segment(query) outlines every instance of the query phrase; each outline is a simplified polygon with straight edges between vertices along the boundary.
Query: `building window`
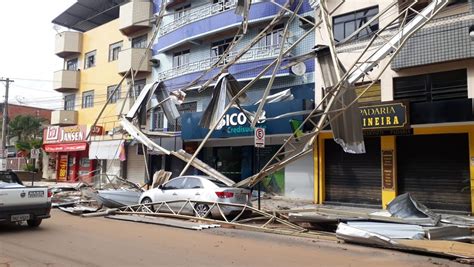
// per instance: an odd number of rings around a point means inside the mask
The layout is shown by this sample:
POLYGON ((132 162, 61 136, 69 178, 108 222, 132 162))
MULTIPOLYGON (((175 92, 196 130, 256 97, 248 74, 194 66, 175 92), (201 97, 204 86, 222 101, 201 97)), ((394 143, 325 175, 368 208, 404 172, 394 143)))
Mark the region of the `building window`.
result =
POLYGON ((138 80, 134 82, 134 84, 133 91, 132 89, 129 93, 129 97, 132 98, 132 97, 136 99, 139 95, 144 87, 145 87, 146 83, 146 79, 141 79, 143 80, 138 80), (135 92, 135 95, 133 95, 133 92, 135 92))
POLYGON ((109 45, 109 62, 117 60, 123 44, 123 41, 122 41, 109 45))
MULTIPOLYGON (((185 113, 189 113, 196 112, 197 110, 197 102, 187 102, 189 103, 184 103, 176 107, 181 115, 185 113)), ((181 131, 182 125, 181 118, 179 118, 174 121, 168 121, 168 130, 171 131, 181 131)))
POLYGON ((224 54, 224 53, 229 46, 233 39, 234 38, 231 38, 223 40, 217 42, 213 42, 211 46, 211 58, 216 58, 224 54))
POLYGON ((66 63, 66 70, 75 71, 79 70, 78 69, 78 58, 74 58, 74 59, 67 60, 66 63))
POLYGON ((118 85, 107 86, 107 100, 112 95, 111 99, 110 99, 109 103, 116 103, 120 97, 120 87, 118 88, 117 89, 113 95, 112 94, 115 89, 117 86, 118 85))
POLYGON ((164 125, 164 114, 161 108, 162 107, 158 107, 154 109, 152 113, 151 124, 151 130, 158 130, 163 129, 164 125))
POLYGON ((190 4, 189 4, 182 7, 176 9, 174 15, 174 19, 176 20, 180 19, 184 17, 188 14, 189 14, 191 6, 190 4))
POLYGON ((219 4, 218 3, 222 5, 221 10, 227 10, 231 8, 232 1, 230 0, 213 0, 214 5, 215 4, 219 4))
POLYGON ((411 102, 431 102, 455 99, 463 99, 467 98, 467 71, 465 69, 451 71, 427 74, 414 76, 394 78, 393 82, 394 84, 394 99, 397 100, 405 99, 411 102))
POLYGON ((75 108, 75 94, 69 94, 71 95, 66 95, 64 98, 64 110, 74 110, 75 108))
POLYGON ((94 103, 94 90, 90 90, 90 91, 83 92, 82 97, 82 108, 88 108, 93 107, 94 103))
POLYGON ((89 52, 85 54, 85 64, 84 69, 87 69, 95 66, 95 64, 96 50, 89 52))
MULTIPOLYGON (((333 20, 333 30, 334 38, 337 42, 341 41, 352 34, 373 17, 378 14, 378 7, 377 6, 357 11, 334 17, 333 20)), ((360 38, 368 36, 377 31, 379 28, 378 20, 374 20, 370 25, 359 32, 354 38, 360 38)))
POLYGON ((173 67, 179 67, 185 65, 189 63, 190 50, 185 50, 173 54, 173 67))
POLYGON ((275 26, 271 32, 267 33, 266 37, 262 38, 259 42, 258 45, 260 47, 267 47, 278 46, 281 44, 283 36, 283 31, 284 29, 283 24, 278 24, 280 25, 275 26))
POLYGON ((147 34, 143 35, 133 38, 132 41, 131 47, 134 48, 146 48, 147 46, 147 34))

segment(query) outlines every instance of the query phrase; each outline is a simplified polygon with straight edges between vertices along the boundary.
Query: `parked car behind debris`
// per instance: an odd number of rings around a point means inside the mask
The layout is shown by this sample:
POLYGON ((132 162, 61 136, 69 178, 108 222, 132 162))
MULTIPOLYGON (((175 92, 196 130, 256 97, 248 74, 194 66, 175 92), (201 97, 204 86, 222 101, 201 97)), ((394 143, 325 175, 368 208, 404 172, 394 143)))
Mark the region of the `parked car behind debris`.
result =
MULTIPOLYGON (((250 190, 246 189, 230 187, 216 179, 208 176, 202 176, 194 175, 192 176, 183 176, 177 177, 158 187, 147 191, 142 194, 139 201, 141 204, 154 203, 165 201, 187 200, 194 201, 202 201, 251 205, 250 198, 250 190)), ((194 204, 195 212, 190 205, 186 205, 180 214, 195 215, 204 216, 213 205, 199 202, 194 204)), ((239 213, 242 209, 242 207, 222 205, 221 209, 225 216, 239 213)), ((185 202, 173 202, 168 204, 175 212, 179 211, 185 202)), ((219 217, 220 213, 218 208, 212 208, 210 214, 214 217, 219 217)), ((160 211, 166 212, 170 209, 161 207, 160 211)))

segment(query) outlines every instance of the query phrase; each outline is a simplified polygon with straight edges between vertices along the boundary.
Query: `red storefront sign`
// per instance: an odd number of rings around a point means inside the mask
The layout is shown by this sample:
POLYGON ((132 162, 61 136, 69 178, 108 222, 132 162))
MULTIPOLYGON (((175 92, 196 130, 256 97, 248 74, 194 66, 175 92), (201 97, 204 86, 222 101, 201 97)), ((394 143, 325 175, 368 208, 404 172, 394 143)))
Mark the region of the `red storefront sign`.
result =
POLYGON ((43 143, 46 144, 69 143, 85 142, 86 136, 86 126, 82 125, 75 125, 77 126, 61 127, 57 126, 53 126, 47 127, 44 131, 44 138, 43 143))
POLYGON ((79 151, 83 151, 87 149, 87 143, 73 143, 69 144, 45 144, 44 146, 44 150, 47 152, 68 152, 79 151))

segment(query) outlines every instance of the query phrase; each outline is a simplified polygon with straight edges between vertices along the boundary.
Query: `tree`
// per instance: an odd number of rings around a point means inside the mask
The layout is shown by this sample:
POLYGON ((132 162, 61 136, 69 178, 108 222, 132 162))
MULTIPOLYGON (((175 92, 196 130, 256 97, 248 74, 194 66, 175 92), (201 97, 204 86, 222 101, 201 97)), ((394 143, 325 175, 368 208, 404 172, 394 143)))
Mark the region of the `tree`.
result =
POLYGON ((8 124, 8 135, 9 139, 17 137, 16 144, 16 148, 21 151, 29 152, 32 148, 40 148, 42 144, 43 124, 45 121, 45 119, 29 115, 20 115, 13 118, 8 124))

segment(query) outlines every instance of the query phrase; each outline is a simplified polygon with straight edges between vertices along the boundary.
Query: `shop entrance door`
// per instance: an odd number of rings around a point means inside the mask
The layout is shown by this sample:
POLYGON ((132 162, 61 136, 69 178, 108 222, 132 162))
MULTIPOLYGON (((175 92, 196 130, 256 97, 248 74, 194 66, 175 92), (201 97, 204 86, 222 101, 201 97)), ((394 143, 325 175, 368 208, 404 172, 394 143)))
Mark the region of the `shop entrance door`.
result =
POLYGON ((439 135, 421 135, 397 137, 398 187, 399 194, 410 193, 419 201, 428 207, 434 209, 464 211, 471 212, 470 174, 469 165, 469 147, 467 134, 441 134, 439 135))

